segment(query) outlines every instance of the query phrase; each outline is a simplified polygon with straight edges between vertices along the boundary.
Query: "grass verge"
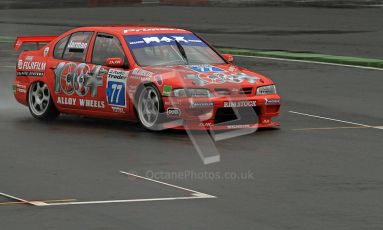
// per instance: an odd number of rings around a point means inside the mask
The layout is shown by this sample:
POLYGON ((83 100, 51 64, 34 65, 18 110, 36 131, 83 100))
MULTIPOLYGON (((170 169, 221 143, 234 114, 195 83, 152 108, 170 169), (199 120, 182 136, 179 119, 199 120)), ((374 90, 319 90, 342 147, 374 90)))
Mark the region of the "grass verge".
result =
POLYGON ((357 66, 374 67, 379 68, 383 68, 383 59, 376 59, 359 57, 341 56, 321 54, 316 53, 304 52, 275 51, 262 51, 246 49, 232 48, 218 48, 219 51, 223 53, 227 53, 235 55, 242 55, 260 57, 267 57, 289 59, 296 60, 300 60, 313 61, 327 63, 343 64, 357 66))

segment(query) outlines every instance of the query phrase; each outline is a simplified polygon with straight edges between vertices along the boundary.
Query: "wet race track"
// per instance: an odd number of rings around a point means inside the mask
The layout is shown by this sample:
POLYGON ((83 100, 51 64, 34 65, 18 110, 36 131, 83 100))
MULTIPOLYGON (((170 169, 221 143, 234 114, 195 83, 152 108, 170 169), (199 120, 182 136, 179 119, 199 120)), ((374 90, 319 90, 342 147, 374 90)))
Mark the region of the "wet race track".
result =
MULTIPOLYGON (((346 229, 381 229, 383 225, 383 114, 382 98, 383 84, 383 71, 378 70, 235 56, 235 63, 266 75, 274 80, 283 99, 283 112, 277 120, 283 125, 277 129, 260 130, 252 134, 215 143, 222 157, 219 163, 204 165, 185 132, 168 130, 159 133, 147 132, 134 123, 85 118, 63 115, 55 123, 47 124, 36 121, 29 113, 28 109, 15 101, 12 94, 12 82, 15 76, 15 61, 18 55, 11 48, 11 43, 0 43, 0 127, 1 133, 0 146, 0 218, 1 229, 346 229), (33 204, 15 204, 11 196, 33 204)), ((41 33, 50 34, 49 27, 36 26, 41 33)), ((51 28, 56 33, 68 29, 59 27, 51 28)), ((3 24, 4 29, 11 31, 10 24, 3 24)), ((33 32, 33 25, 27 31, 33 32)))

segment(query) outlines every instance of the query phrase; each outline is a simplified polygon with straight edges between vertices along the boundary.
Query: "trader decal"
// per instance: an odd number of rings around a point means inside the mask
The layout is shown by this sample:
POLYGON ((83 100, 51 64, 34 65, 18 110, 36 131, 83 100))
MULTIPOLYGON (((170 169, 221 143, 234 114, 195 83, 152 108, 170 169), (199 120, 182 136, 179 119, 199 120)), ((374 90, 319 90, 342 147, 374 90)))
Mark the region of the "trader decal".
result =
MULTIPOLYGON (((108 104, 113 106, 122 107, 126 107, 126 84, 128 76, 128 72, 120 70, 110 69, 108 73, 107 80, 107 87, 106 92, 108 104)), ((116 111, 115 108, 114 111, 116 111)))

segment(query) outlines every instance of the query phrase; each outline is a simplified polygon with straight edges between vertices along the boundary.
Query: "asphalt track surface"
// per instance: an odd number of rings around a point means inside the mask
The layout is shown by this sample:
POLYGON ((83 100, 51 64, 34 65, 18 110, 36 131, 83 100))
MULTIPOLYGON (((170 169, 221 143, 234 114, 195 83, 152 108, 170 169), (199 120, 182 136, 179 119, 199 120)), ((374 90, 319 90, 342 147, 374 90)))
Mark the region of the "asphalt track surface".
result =
MULTIPOLYGON (((383 88, 382 71, 335 66, 239 57, 235 59, 236 63, 269 76, 274 80, 283 99, 283 111, 278 120, 283 125, 278 129, 262 130, 250 135, 235 138, 215 143, 221 154, 221 162, 204 166, 186 133, 171 130, 158 133, 147 132, 134 123, 65 116, 50 124, 41 123, 32 118, 27 108, 20 105, 13 99, 11 83, 15 75, 14 65, 17 56, 11 49, 9 43, 0 43, 0 147, 0 192, 30 201, 66 200, 61 202, 76 202, 191 197, 190 191, 123 174, 119 171, 129 172, 210 195, 216 198, 161 200, 140 202, 68 205, 40 207, 27 204, 0 204, 0 229, 201 229, 383 229, 383 158, 382 154, 383 118, 382 94, 383 88), (222 176, 227 172, 242 178, 217 178, 198 176, 181 178, 185 171, 196 173, 213 173, 222 176), (336 119, 331 120, 294 113, 289 111, 336 119), (166 178, 172 172, 181 176, 166 178)), ((1 24, 1 30, 15 33, 55 33, 68 28, 59 26, 48 26, 17 24, 1 24)), ((0 202, 15 202, 15 200, 0 196, 0 202)), ((225 42, 229 45, 232 40, 228 38, 225 42)))

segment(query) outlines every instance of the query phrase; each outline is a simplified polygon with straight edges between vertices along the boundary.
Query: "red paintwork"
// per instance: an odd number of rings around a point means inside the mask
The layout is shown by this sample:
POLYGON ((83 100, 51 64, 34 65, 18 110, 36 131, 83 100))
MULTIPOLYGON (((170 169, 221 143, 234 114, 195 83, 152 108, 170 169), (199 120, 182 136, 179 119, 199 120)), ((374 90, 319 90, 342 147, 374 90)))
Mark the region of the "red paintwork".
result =
MULTIPOLYGON (((232 126, 213 126, 216 110, 223 107, 223 103, 229 99, 224 96, 215 95, 211 98, 193 98, 192 102, 214 102, 214 107, 210 112, 211 118, 201 122, 189 106, 191 99, 185 98, 178 99, 164 94, 164 86, 169 86, 173 88, 208 88, 214 93, 214 89, 221 88, 229 89, 234 92, 231 96, 231 101, 256 101, 256 105, 259 109, 259 125, 250 124, 241 127, 251 128, 258 127, 277 127, 279 123, 271 121, 272 117, 278 116, 280 112, 279 103, 267 105, 266 100, 280 100, 280 96, 276 94, 272 95, 255 95, 256 87, 273 84, 270 79, 262 75, 229 63, 213 66, 222 69, 226 75, 242 73, 260 79, 254 83, 245 81, 238 83, 209 84, 202 86, 197 86, 193 80, 185 80, 185 76, 198 73, 187 66, 166 66, 140 67, 135 61, 126 43, 123 36, 129 34, 153 34, 178 33, 192 33, 188 31, 173 28, 149 26, 110 26, 82 27, 71 30, 57 37, 43 37, 37 38, 28 37, 18 38, 16 44, 23 42, 36 42, 47 41, 52 38, 52 41, 39 50, 21 52, 19 56, 16 71, 22 74, 28 74, 25 63, 32 59, 32 62, 46 63, 43 76, 16 76, 15 85, 15 98, 22 104, 27 105, 27 93, 31 83, 38 81, 44 81, 48 86, 53 100, 58 110, 63 113, 97 117, 137 121, 132 100, 136 93, 138 86, 144 83, 153 83, 163 95, 164 111, 177 106, 181 113, 181 117, 189 122, 188 127, 194 129, 204 129, 208 128, 219 129, 225 129, 236 128, 232 126), (62 92, 55 91, 55 70, 61 62, 69 63, 69 61, 53 59, 53 51, 56 44, 61 38, 78 31, 88 31, 108 33, 120 39, 129 64, 129 69, 116 68, 104 66, 100 67, 105 73, 100 76, 101 85, 97 86, 97 96, 92 96, 90 91, 84 96, 80 96, 75 93, 69 96, 62 92), (126 107, 118 107, 109 105, 107 97, 107 72, 111 69, 125 71, 128 76, 126 82, 126 107), (252 88, 249 95, 236 93, 243 88, 252 88), (85 99, 90 101, 88 107, 79 106, 78 102, 85 99), (147 77, 141 76, 149 72, 153 74, 147 77), (77 104, 72 105, 75 99, 77 104)), ((89 44, 85 63, 91 71, 96 66, 90 63, 92 49, 96 34, 95 32, 89 44)), ((205 79, 209 73, 200 73, 201 78, 205 79)))
POLYGON ((16 51, 21 47, 23 43, 36 43, 37 47, 39 44, 40 43, 48 43, 52 41, 58 37, 56 36, 24 36, 22 37, 17 37, 16 42, 15 40, 14 46, 13 46, 16 51))

